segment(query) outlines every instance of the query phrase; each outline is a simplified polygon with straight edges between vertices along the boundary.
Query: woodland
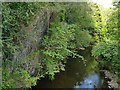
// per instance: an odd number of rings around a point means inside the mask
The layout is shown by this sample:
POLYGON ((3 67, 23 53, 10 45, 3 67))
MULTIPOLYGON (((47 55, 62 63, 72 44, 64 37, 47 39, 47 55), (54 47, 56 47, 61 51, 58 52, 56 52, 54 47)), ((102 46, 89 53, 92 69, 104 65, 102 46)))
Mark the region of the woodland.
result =
MULTIPOLYGON (((77 58, 81 58, 85 65, 86 61, 82 55, 77 54, 77 49, 83 48, 85 49, 91 45, 92 47, 92 54, 100 64, 100 68, 104 70, 108 70, 113 73, 117 76, 120 77, 120 54, 119 56, 120 50, 120 34, 119 27, 120 27, 119 23, 120 17, 119 19, 120 13, 119 6, 120 2, 115 1, 113 2, 114 8, 110 8, 106 9, 103 6, 93 2, 81 2, 77 3, 73 2, 6 2, 2 3, 2 38, 1 42, 2 52, 2 68, 0 68, 2 71, 2 89, 17 87, 15 88, 29 88, 36 85, 37 80, 45 77, 45 75, 49 75, 49 77, 52 81, 54 79, 54 75, 62 70, 65 71, 65 62, 66 64, 69 57, 77 58), (14 56, 16 56, 16 52, 20 52, 22 50, 24 42, 22 42, 30 37, 29 33, 23 28, 26 27, 33 26, 35 16, 42 16, 42 13, 46 12, 50 17, 48 24, 49 24, 42 38, 40 45, 33 52, 28 54, 25 58, 20 58, 14 61, 14 56), (36 74, 31 74, 32 69, 32 65, 27 68, 26 67, 28 61, 33 63, 36 64, 36 74), (36 57, 36 53, 39 57, 38 61, 35 60, 32 62, 32 58, 36 57)), ((117 83, 120 83, 120 78, 119 78, 117 83)), ((40 41, 30 38, 38 42, 40 41)))

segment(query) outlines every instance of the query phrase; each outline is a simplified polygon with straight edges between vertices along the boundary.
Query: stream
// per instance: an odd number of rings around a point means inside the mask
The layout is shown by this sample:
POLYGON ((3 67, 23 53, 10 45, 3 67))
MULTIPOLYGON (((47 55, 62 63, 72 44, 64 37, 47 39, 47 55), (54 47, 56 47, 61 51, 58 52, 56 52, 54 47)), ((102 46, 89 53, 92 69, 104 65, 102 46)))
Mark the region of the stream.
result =
POLYGON ((96 62, 95 58, 91 56, 91 47, 88 48, 84 50, 80 50, 79 52, 81 56, 82 54, 87 61, 86 63, 86 67, 80 58, 70 58, 68 59, 65 67, 65 71, 61 71, 60 73, 55 74, 55 78, 54 80, 50 80, 48 76, 45 77, 47 78, 42 78, 42 79, 38 81, 36 86, 33 87, 38 88, 108 88, 107 83, 107 82, 104 78, 104 74, 100 72, 99 71, 98 62, 96 62))

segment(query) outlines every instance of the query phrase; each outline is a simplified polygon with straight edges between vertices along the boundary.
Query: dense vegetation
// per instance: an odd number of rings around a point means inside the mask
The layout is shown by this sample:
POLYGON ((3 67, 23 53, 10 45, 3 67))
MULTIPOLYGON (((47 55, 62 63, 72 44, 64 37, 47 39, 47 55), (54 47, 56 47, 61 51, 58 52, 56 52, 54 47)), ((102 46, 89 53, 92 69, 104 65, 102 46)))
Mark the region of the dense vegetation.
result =
POLYGON ((81 48, 85 48, 89 46, 90 44, 94 44, 95 45, 92 51, 92 55, 96 57, 99 57, 99 59, 101 66, 113 72, 117 75, 120 76, 120 62, 118 56, 118 44, 119 40, 118 29, 117 23, 118 25, 118 14, 113 14, 118 12, 118 6, 116 6, 116 8, 106 10, 101 6, 99 6, 95 3, 90 2, 72 3, 37 3, 13 2, 9 3, 7 2, 2 4, 2 26, 3 30, 2 35, 2 51, 3 49, 2 55, 3 53, 2 66, 3 75, 2 82, 2 86, 3 88, 22 87, 30 87, 36 85, 36 81, 42 77, 47 74, 49 75, 50 79, 54 79, 55 72, 56 73, 61 71, 59 70, 64 70, 65 64, 67 61, 68 56, 72 56, 73 58, 77 57, 82 58, 83 62, 85 63, 86 61, 83 56, 79 55, 75 50, 81 48), (16 51, 19 52, 23 46, 24 43, 21 41, 25 40, 30 37, 26 30, 24 30, 22 26, 27 27, 33 24, 34 18, 35 16, 42 15, 42 13, 46 10, 52 13, 48 28, 42 40, 42 44, 34 52, 29 54, 26 60, 26 58, 19 58, 18 60, 14 60, 14 56, 17 54, 16 51), (40 58, 39 57, 39 62, 35 62, 33 63, 37 63, 37 74, 32 76, 31 72, 32 68, 26 69, 26 65, 25 63, 29 60, 35 57, 36 54, 39 54, 40 58), (106 19, 107 16, 107 21, 106 19))
POLYGON ((100 63, 104 69, 110 70, 110 71, 115 73, 116 75, 120 77, 120 67, 119 52, 119 39, 118 24, 119 26, 118 21, 118 15, 119 15, 118 11, 118 7, 112 8, 110 8, 106 10, 101 6, 98 6, 102 9, 101 12, 101 17, 102 21, 101 30, 101 38, 97 36, 95 36, 99 39, 97 41, 99 42, 95 44, 97 45, 93 48, 92 52, 93 56, 96 56, 97 58, 100 62, 100 63))

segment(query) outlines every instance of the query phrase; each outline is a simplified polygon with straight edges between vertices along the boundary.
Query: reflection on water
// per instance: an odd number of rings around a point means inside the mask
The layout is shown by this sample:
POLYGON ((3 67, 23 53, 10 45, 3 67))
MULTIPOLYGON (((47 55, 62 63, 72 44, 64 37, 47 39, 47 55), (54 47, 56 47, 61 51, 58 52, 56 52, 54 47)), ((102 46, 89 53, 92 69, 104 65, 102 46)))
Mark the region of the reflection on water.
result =
POLYGON ((95 88, 99 87, 99 81, 102 85, 104 81, 104 79, 101 79, 101 83, 99 79, 100 75, 99 73, 95 73, 93 70, 92 74, 89 74, 86 78, 85 76, 84 81, 77 82, 75 86, 73 87, 76 88, 95 88))
POLYGON ((89 48, 84 51, 80 51, 80 54, 84 56, 87 61, 86 66, 85 66, 81 60, 82 59, 75 58, 77 59, 70 58, 67 63, 65 69, 64 73, 62 70, 61 72, 56 74, 54 80, 51 80, 47 77, 39 81, 38 82, 37 86, 34 87, 45 88, 107 88, 107 85, 104 79, 104 77, 99 71, 98 64, 91 55, 90 50, 91 52, 91 48, 89 48), (82 62, 79 62, 80 61, 82 62))

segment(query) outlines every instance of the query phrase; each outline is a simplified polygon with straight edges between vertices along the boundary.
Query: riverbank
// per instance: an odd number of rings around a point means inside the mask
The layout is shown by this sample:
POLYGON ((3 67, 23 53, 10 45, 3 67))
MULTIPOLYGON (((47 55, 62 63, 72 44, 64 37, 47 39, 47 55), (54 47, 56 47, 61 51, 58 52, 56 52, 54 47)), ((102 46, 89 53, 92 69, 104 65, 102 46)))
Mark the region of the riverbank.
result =
POLYGON ((104 74, 99 72, 98 62, 95 59, 95 58, 91 56, 91 51, 92 47, 89 47, 84 50, 78 50, 78 53, 83 56, 87 60, 86 65, 85 67, 85 64, 81 61, 83 60, 79 58, 75 58, 69 57, 69 59, 68 59, 66 64, 65 65, 65 71, 61 71, 60 73, 56 73, 54 79, 55 80, 50 80, 48 76, 44 77, 46 78, 41 78, 41 80, 38 80, 37 85, 31 88, 108 88, 107 86, 107 82, 104 77, 104 74))
POLYGON ((120 88, 120 84, 117 83, 117 81, 119 78, 114 74, 107 70, 101 70, 99 71, 104 72, 105 76, 105 78, 107 78, 111 80, 109 81, 108 82, 108 88, 120 88))
MULTIPOLYGON (((107 68, 110 67, 109 64, 107 64, 107 63, 109 63, 108 61, 106 64, 103 64, 102 62, 105 62, 106 61, 104 57, 100 58, 100 55, 99 56, 95 56, 96 60, 99 64, 101 70, 99 71, 104 73, 106 79, 108 79, 107 84, 108 84, 108 88, 120 88, 120 84, 119 84, 119 77, 115 75, 115 73, 110 72, 110 70, 107 68), (106 64, 107 64, 107 65, 106 64)), ((111 71, 113 70, 111 69, 111 71)), ((120 65, 118 64, 118 65, 120 65)), ((102 56, 102 55, 101 55, 102 56)), ((111 62, 112 63, 112 62, 111 62)))

